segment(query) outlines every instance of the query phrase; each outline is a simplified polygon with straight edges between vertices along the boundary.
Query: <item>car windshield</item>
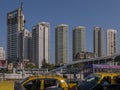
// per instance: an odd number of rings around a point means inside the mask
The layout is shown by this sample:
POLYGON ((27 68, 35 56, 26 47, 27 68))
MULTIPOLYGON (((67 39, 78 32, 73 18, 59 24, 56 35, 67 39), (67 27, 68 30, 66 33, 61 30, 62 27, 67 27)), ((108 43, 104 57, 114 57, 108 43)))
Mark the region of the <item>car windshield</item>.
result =
POLYGON ((88 76, 85 78, 85 81, 89 82, 94 81, 98 81, 99 80, 101 76, 97 74, 92 74, 88 76))

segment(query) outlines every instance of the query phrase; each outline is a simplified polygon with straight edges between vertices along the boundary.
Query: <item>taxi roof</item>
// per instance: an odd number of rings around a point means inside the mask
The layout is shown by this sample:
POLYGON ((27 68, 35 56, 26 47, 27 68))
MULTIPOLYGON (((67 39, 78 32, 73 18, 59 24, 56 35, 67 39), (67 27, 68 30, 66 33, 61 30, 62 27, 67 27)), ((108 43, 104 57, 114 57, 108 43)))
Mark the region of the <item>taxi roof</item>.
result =
POLYGON ((46 78, 52 79, 63 80, 64 78, 62 76, 58 75, 39 75, 35 76, 30 76, 27 78, 32 79, 37 79, 35 78, 40 79, 48 79, 46 78))

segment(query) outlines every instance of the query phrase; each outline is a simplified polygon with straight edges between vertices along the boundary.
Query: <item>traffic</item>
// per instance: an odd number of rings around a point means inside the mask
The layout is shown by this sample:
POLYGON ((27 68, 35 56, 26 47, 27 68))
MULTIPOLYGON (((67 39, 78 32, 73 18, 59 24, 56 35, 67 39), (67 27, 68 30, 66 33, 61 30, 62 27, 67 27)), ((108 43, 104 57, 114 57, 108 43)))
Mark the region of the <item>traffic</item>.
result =
POLYGON ((120 74, 114 73, 95 73, 93 74, 92 74, 85 78, 83 81, 79 81, 78 88, 78 90, 120 90, 120 77, 119 79, 120 75, 120 74), (115 89, 116 88, 118 89, 115 89))
POLYGON ((4 83, 0 82, 0 90, 76 90, 77 88, 77 83, 73 82, 68 82, 67 79, 66 79, 63 77, 59 75, 40 75, 38 76, 30 76, 26 78, 25 78, 22 80, 14 82, 15 81, 9 81, 3 84, 4 83))
POLYGON ((0 90, 120 90, 120 73, 118 72, 119 70, 119 66, 103 65, 93 65, 92 70, 93 73, 92 73, 83 79, 76 79, 76 77, 71 79, 72 78, 68 78, 66 75, 50 74, 45 74, 35 75, 27 77, 22 80, 16 81, 6 81, 6 83, 0 82, 0 90), (113 71, 115 72, 112 72, 113 71))

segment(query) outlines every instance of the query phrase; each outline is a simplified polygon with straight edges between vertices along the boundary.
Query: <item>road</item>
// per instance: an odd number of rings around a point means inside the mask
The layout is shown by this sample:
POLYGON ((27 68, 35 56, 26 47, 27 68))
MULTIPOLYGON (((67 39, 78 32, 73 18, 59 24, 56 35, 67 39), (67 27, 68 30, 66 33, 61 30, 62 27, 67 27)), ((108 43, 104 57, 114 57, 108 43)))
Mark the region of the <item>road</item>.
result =
POLYGON ((14 88, 14 81, 0 81, 0 90, 8 90, 9 87, 9 90, 13 90, 14 88))

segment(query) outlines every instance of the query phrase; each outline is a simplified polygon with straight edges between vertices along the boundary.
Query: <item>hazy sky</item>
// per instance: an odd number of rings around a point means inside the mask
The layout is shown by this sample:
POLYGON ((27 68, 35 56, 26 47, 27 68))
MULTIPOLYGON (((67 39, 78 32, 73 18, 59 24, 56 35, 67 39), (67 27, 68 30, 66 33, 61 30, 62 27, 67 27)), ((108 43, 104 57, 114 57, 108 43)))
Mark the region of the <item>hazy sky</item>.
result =
MULTIPOLYGON (((20 7, 20 2, 23 1, 24 4, 23 5, 25 18, 26 20, 26 28, 31 31, 33 26, 37 24, 39 22, 44 22, 42 21, 49 22, 50 24, 50 40, 51 46, 50 50, 51 54, 51 61, 54 62, 54 60, 55 54, 54 56, 55 48, 55 26, 59 24, 68 24, 69 28, 69 58, 71 61, 72 43, 72 29, 76 26, 85 26, 86 30, 86 51, 94 52, 93 51, 93 27, 98 26, 102 27, 104 32, 104 38, 105 40, 106 30, 109 29, 114 29, 118 30, 118 44, 119 42, 120 18, 120 0, 4 0, 0 0, 0 46, 2 46, 6 47, 6 15, 7 13, 16 9, 19 7, 20 7)), ((103 48, 106 50, 106 47, 103 48)))

